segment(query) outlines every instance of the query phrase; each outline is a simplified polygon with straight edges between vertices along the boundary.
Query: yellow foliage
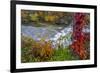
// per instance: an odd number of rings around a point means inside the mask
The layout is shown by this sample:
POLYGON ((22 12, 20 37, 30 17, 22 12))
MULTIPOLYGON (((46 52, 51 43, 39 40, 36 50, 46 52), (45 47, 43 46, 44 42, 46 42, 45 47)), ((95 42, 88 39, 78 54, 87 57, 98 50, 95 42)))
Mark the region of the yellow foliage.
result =
POLYGON ((52 49, 51 41, 46 41, 43 39, 42 39, 39 41, 34 43, 33 46, 32 50, 34 50, 32 52, 34 57, 37 57, 41 59, 41 60, 45 60, 51 57, 53 53, 53 47, 52 49))
POLYGON ((47 15, 49 16, 45 16, 45 21, 49 22, 53 22, 57 20, 58 18, 58 16, 54 15, 47 15))
POLYGON ((33 14, 30 14, 31 20, 34 21, 38 21, 38 17, 37 13, 33 14))

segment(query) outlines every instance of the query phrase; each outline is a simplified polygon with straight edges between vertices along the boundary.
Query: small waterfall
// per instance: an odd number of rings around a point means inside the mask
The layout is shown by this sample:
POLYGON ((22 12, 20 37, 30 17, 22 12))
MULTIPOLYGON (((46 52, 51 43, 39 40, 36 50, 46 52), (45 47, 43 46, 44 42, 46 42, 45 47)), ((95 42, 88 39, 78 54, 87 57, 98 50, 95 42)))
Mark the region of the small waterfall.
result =
POLYGON ((55 36, 49 39, 52 41, 53 45, 53 47, 57 47, 58 45, 59 44, 63 46, 64 48, 68 46, 72 43, 72 40, 71 40, 73 29, 72 31, 72 26, 71 25, 67 27, 62 30, 56 34, 55 35, 55 36))

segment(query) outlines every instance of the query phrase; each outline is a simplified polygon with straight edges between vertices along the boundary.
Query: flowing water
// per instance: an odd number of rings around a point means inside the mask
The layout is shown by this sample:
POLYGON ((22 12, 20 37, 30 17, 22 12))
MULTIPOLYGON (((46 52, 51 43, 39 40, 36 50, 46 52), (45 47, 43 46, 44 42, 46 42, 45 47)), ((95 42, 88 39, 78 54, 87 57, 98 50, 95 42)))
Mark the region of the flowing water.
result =
MULTIPOLYGON (((55 47, 58 42, 59 44, 59 40, 61 45, 62 43, 64 47, 65 45, 65 47, 71 44, 72 42, 72 38, 71 40, 72 36, 71 37, 73 30, 72 25, 70 25, 66 27, 57 26, 49 25, 46 27, 40 27, 28 26, 22 25, 21 28, 21 34, 25 36, 28 36, 34 39, 35 40, 41 40, 39 39, 44 38, 48 41, 48 39, 49 41, 50 39, 55 47)), ((89 29, 83 29, 83 32, 89 32, 89 29)))

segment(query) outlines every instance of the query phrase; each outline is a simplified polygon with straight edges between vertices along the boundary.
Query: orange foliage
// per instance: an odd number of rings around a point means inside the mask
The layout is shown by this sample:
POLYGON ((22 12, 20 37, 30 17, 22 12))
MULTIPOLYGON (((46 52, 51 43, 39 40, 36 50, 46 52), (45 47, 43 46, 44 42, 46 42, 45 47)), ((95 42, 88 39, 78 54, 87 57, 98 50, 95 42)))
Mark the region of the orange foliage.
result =
POLYGON ((51 42, 49 41, 41 40, 39 41, 34 43, 33 46, 32 50, 34 50, 32 52, 33 56, 39 58, 44 61, 45 60, 46 60, 52 56, 53 54, 53 49, 51 45, 51 42))

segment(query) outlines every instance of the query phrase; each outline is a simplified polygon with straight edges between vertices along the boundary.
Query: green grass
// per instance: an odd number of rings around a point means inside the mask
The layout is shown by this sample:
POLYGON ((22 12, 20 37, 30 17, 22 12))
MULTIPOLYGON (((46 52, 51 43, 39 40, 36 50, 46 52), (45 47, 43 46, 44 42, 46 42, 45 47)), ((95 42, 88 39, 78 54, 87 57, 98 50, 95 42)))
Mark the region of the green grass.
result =
POLYGON ((73 60, 77 60, 78 58, 72 54, 72 51, 71 53, 70 48, 62 48, 54 50, 54 54, 51 59, 50 61, 60 61, 73 60))
POLYGON ((22 48, 21 53, 21 61, 22 63, 33 62, 43 62, 47 61, 45 62, 58 61, 63 61, 74 60, 78 60, 79 58, 72 54, 72 51, 71 53, 70 48, 62 48, 56 49, 54 50, 54 54, 49 58, 48 58, 44 61, 43 61, 38 57, 34 58, 32 54, 31 55, 31 50, 24 48, 22 48))

